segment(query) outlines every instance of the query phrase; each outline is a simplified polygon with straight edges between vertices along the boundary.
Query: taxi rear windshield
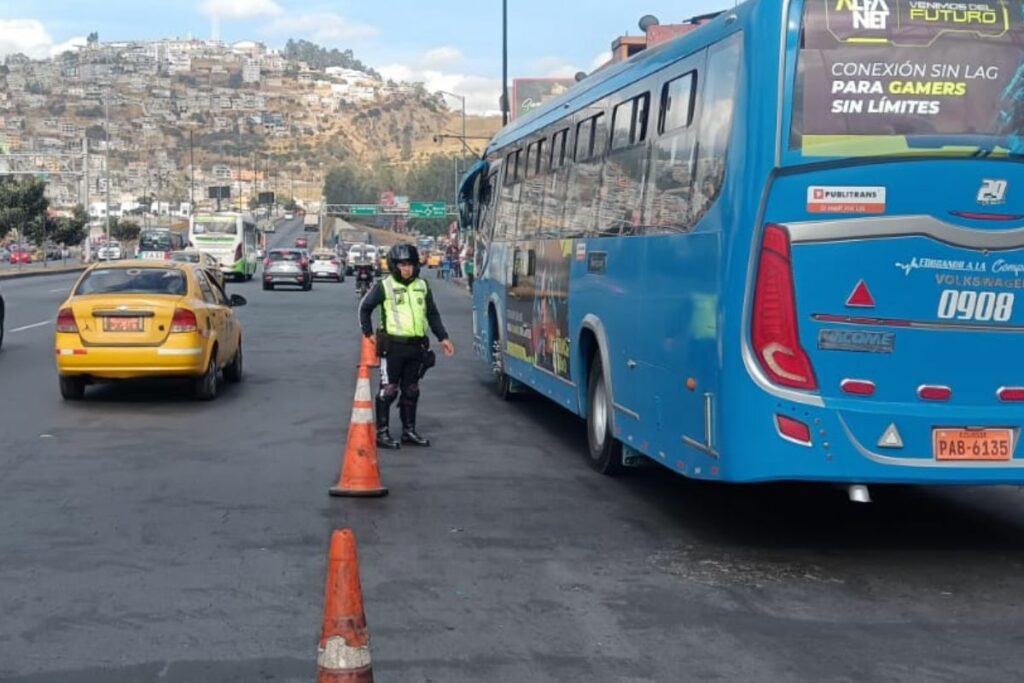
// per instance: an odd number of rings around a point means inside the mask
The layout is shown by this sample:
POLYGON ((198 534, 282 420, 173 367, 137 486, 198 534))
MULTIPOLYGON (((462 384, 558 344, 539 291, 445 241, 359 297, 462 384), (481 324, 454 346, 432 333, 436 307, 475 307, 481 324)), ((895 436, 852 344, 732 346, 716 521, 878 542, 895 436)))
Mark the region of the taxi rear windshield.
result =
POLYGON ((117 269, 95 269, 86 274, 75 291, 78 295, 123 293, 142 294, 160 294, 183 295, 188 291, 184 274, 179 270, 148 268, 119 268, 117 269))
POLYGON ((792 102, 789 148, 806 157, 883 156, 894 155, 1007 156, 1024 154, 1024 39, 1022 5, 983 0, 964 2, 934 2, 930 0, 805 0, 792 102))

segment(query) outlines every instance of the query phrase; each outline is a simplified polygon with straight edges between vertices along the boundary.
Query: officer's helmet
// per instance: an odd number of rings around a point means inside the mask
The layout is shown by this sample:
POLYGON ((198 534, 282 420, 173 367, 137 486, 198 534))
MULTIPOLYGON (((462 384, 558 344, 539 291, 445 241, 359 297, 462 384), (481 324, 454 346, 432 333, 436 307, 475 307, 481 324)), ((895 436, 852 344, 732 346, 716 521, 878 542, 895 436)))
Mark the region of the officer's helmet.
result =
POLYGON ((413 278, 419 276, 420 262, 418 251, 415 245, 399 243, 392 246, 389 251, 387 256, 387 260, 389 271, 397 278, 401 277, 398 268, 398 262, 403 261, 413 262, 414 270, 413 278))

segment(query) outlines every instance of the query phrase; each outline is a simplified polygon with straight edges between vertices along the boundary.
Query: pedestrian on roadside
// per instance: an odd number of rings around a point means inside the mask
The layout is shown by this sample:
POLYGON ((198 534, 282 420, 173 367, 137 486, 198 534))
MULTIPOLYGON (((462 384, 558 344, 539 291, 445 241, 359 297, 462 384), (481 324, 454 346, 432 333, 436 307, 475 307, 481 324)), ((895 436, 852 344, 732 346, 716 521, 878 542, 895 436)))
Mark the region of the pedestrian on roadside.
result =
POLYGON ((430 442, 417 433, 416 426, 417 406, 420 394, 419 381, 433 363, 435 355, 429 349, 428 329, 436 336, 447 358, 454 356, 455 348, 446 331, 426 280, 419 277, 420 263, 417 247, 409 244, 395 244, 389 252, 387 260, 390 274, 375 284, 360 304, 360 323, 363 336, 373 336, 372 313, 378 306, 381 310, 377 345, 380 358, 380 387, 376 399, 377 446, 394 450, 401 444, 390 436, 389 415, 391 405, 400 398, 399 409, 402 426, 400 442, 420 446, 429 446, 430 442))
POLYGON ((464 270, 466 277, 469 292, 472 293, 474 281, 474 272, 475 268, 471 251, 470 256, 464 263, 464 270))

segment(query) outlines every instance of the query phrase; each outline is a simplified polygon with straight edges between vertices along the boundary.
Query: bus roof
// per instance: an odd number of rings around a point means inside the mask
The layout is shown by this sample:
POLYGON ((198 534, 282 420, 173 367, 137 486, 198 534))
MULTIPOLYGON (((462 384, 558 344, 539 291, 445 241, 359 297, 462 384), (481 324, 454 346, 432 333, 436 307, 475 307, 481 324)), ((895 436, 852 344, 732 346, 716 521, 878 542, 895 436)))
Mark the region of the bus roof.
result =
POLYGON ((749 13, 753 2, 748 1, 729 11, 720 13, 716 18, 694 30, 661 44, 643 51, 626 60, 604 68, 590 75, 563 94, 528 113, 503 129, 492 139, 484 153, 485 158, 502 148, 531 135, 625 87, 654 73, 732 32, 742 23, 734 20, 749 13))

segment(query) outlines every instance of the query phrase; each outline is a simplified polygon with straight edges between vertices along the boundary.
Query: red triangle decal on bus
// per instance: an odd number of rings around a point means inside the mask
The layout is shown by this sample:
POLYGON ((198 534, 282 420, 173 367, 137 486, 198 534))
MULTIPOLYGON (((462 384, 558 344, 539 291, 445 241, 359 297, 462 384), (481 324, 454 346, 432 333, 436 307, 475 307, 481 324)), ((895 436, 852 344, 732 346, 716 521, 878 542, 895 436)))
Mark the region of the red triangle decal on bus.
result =
POLYGON ((846 306, 851 307, 857 307, 870 308, 875 306, 875 302, 873 297, 868 289, 864 280, 860 280, 847 300, 846 306))

